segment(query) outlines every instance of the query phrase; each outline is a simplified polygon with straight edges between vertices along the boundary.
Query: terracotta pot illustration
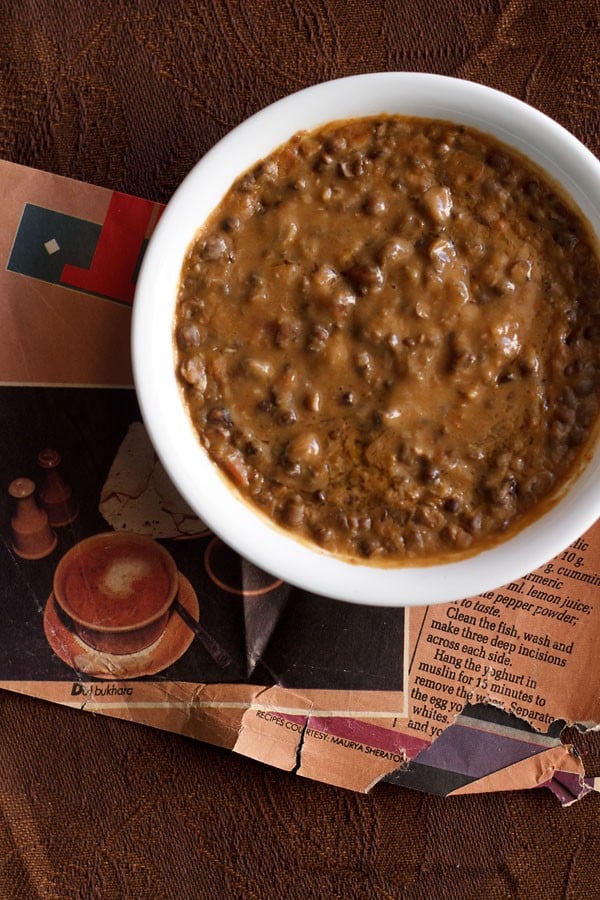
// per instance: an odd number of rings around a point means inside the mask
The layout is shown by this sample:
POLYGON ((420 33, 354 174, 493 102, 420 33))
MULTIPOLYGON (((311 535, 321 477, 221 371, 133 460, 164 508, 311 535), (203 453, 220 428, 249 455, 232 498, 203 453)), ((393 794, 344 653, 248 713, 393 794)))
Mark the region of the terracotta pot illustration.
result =
POLYGON ((44 474, 44 480, 39 489, 39 495, 42 505, 47 513, 50 524, 54 527, 63 527, 73 522, 78 517, 78 509, 72 495, 72 489, 63 479, 60 471, 61 457, 57 451, 48 447, 39 453, 37 461, 44 474))
POLYGON ((9 486, 9 494, 16 501, 14 514, 11 520, 11 524, 13 540, 12 544, 14 552, 22 558, 31 560, 40 559, 49 555, 56 546, 57 538, 49 523, 48 515, 45 510, 39 507, 35 498, 35 483, 29 478, 16 478, 9 486))

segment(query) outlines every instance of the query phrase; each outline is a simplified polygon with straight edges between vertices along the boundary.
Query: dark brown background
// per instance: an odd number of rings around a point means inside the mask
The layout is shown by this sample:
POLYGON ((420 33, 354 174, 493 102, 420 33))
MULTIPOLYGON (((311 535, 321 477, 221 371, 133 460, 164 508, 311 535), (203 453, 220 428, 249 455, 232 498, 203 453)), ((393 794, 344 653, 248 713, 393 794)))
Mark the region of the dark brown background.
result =
MULTIPOLYGON (((547 791, 448 799, 433 798, 383 784, 363 797, 270 769, 214 748, 128 724, 61 708, 0 692, 0 898, 8 898, 398 898, 588 898, 600 896, 600 799, 596 794, 564 811, 547 791)), ((204 0, 74 3, 70 0, 5 0, 0 6, 0 157, 165 202, 188 169, 216 140, 243 118, 286 93, 327 78, 367 71, 407 69, 439 72, 480 81, 505 90, 549 113, 600 154, 600 7, 597 0, 328 0, 204 0)), ((582 750, 590 774, 600 774, 600 737, 570 735, 582 750)))

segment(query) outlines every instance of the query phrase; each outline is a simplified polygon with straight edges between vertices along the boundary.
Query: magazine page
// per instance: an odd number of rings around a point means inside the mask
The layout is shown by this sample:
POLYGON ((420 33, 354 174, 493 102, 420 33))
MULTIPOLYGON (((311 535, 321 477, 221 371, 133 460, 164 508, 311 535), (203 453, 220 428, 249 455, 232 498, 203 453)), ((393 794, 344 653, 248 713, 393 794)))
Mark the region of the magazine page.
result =
POLYGON ((169 482, 144 429, 132 383, 129 331, 136 276, 147 243, 163 209, 159 204, 0 161, 3 196, 0 277, 4 301, 0 308, 0 403, 2 475, 0 589, 4 626, 0 633, 0 687, 88 711, 119 717, 203 740, 304 776, 363 792, 381 780, 442 794, 548 786, 563 803, 570 803, 594 787, 576 754, 560 740, 566 722, 593 728, 600 717, 594 647, 600 635, 600 523, 540 569, 500 589, 453 603, 419 608, 357 606, 313 595, 284 583, 235 554, 201 522, 169 482), (94 583, 94 605, 82 583, 94 583))

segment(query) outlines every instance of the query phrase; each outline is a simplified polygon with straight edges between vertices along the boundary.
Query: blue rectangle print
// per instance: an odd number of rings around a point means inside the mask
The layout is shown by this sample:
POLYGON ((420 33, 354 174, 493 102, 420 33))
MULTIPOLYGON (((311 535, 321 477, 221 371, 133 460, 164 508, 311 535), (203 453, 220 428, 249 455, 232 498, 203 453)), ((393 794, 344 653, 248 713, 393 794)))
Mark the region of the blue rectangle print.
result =
POLYGON ((90 267, 102 226, 91 222, 31 204, 26 204, 21 219, 7 266, 8 270, 49 283, 59 284, 64 265, 71 264, 86 269, 90 267))

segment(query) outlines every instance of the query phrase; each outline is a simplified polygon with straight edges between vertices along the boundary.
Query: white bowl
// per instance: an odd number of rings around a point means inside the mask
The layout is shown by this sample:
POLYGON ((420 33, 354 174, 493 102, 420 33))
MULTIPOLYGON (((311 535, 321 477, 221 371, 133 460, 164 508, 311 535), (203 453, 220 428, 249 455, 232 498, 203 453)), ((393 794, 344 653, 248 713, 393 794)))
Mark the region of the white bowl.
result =
POLYGON ((561 499, 546 514, 508 540, 471 557, 450 563, 384 568, 341 560, 290 536, 241 499, 202 448, 182 402, 175 372, 173 325, 177 287, 184 255, 197 230, 223 197, 235 178, 301 129, 311 129, 331 120, 389 113, 416 115, 471 125, 493 135, 527 155, 563 185, 600 237, 600 163, 577 139, 548 117, 514 98, 478 84, 430 74, 382 73, 356 76, 320 84, 287 97, 256 114, 228 134, 191 170, 170 201, 147 248, 137 285, 133 314, 132 350, 135 381, 142 414, 155 449, 176 487, 214 532, 247 559, 288 582, 323 595, 347 601, 380 606, 420 605, 454 600, 496 588, 531 571, 562 551, 600 517, 600 441, 589 463, 561 499))

